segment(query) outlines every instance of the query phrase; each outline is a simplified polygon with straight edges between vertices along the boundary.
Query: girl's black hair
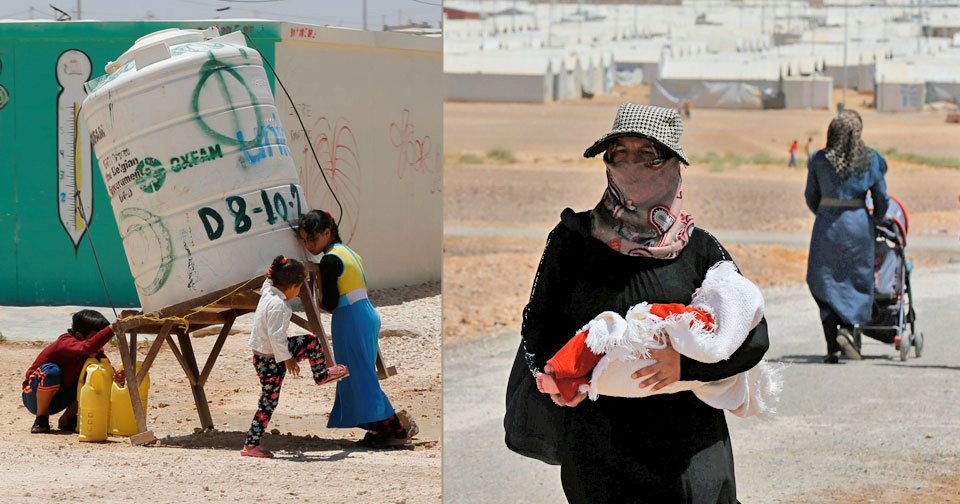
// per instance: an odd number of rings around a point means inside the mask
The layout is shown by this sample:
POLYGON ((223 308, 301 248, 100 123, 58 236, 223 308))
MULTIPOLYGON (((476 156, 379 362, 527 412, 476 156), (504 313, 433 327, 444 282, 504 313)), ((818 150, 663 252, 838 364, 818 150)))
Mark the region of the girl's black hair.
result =
POLYGON ((279 255, 273 260, 270 267, 267 272, 267 277, 271 279, 275 287, 282 290, 301 283, 305 280, 306 276, 304 265, 299 261, 279 255))
POLYGON ((96 333, 110 325, 107 319, 98 311, 88 309, 84 309, 77 312, 72 315, 72 325, 69 331, 71 334, 78 333, 88 337, 96 333))
POLYGON ((342 243, 337 222, 333 219, 332 215, 327 212, 314 209, 306 213, 301 216, 298 223, 299 229, 305 231, 309 239, 329 229, 331 230, 332 239, 331 243, 342 243))

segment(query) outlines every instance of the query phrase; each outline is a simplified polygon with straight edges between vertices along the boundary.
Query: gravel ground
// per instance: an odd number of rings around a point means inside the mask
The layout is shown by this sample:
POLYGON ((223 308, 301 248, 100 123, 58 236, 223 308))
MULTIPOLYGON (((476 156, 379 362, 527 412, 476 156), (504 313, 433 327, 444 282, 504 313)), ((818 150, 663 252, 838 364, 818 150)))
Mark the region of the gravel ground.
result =
MULTIPOLYGON (((335 386, 316 387, 307 377, 287 377, 279 406, 269 427, 279 433, 265 436, 263 444, 278 455, 273 461, 242 458, 237 454, 259 397, 259 384, 250 363, 246 341, 253 315, 242 316, 235 325, 239 332, 228 338, 206 388, 216 431, 195 434, 199 423, 188 384, 171 352, 162 350, 152 367, 148 425, 161 441, 154 447, 130 447, 122 437, 95 444, 79 443, 72 434, 29 435, 32 417, 21 404, 19 391, 24 371, 45 344, 13 340, 0 344, 0 358, 6 365, 0 376, 0 397, 4 420, 0 422, 0 437, 7 440, 0 449, 0 458, 14 463, 0 464, 0 488, 3 502, 127 502, 127 498, 155 502, 326 502, 332 499, 369 503, 440 503, 441 429, 440 296, 438 283, 373 292, 370 296, 382 317, 381 347, 387 364, 398 367, 398 374, 381 383, 396 408, 411 412, 422 429, 412 449, 382 451, 362 449, 353 444, 363 435, 360 429, 325 429, 335 386)), ((30 327, 35 339, 55 339, 69 322, 69 308, 13 308, 1 307, 0 328, 5 334, 18 333, 17 327, 30 327)), ((214 337, 193 338, 198 360, 204 359, 215 341, 214 337)), ((120 362, 116 347, 107 346, 107 353, 113 362, 120 362)), ((322 317, 329 335, 329 316, 322 317)), ((141 343, 141 356, 147 347, 141 343)))

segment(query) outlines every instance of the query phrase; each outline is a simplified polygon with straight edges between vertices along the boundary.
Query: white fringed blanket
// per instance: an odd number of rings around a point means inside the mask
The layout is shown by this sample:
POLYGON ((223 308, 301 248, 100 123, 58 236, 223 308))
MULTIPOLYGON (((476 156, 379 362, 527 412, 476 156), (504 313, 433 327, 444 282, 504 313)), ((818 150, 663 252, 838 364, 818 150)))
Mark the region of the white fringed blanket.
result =
POLYGON ((640 381, 631 377, 634 372, 654 363, 650 356, 650 350, 665 348, 664 334, 669 337, 670 343, 680 354, 704 363, 715 363, 729 358, 763 317, 764 301, 760 290, 738 272, 731 261, 723 261, 714 265, 708 272, 700 288, 694 295, 690 306, 709 312, 714 317, 714 329, 709 331, 693 313, 672 315, 664 319, 651 314, 648 303, 640 303, 629 310, 625 318, 614 312, 603 312, 582 328, 589 331, 586 343, 595 354, 605 354, 593 371, 590 384, 581 387, 595 401, 599 395, 623 397, 645 397, 651 395, 692 390, 696 396, 712 407, 728 410, 739 416, 773 415, 782 387, 782 378, 779 368, 762 361, 748 371, 714 382, 678 381, 657 391, 637 387, 640 381))

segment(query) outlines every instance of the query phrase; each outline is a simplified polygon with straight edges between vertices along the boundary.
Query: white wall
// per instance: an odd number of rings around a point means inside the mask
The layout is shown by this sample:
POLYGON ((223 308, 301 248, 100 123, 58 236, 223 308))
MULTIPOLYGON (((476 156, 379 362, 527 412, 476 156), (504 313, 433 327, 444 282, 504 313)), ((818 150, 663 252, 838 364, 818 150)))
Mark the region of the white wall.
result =
POLYGON ((877 85, 876 99, 878 111, 883 112, 912 111, 921 111, 925 102, 926 85, 923 83, 897 83, 885 82, 877 85))
POLYGON ((453 101, 471 101, 520 102, 543 103, 552 100, 552 78, 542 75, 519 75, 497 74, 463 73, 449 73, 445 75, 447 92, 446 99, 453 101))
MULTIPOLYGON (((343 239, 363 257, 371 289, 440 280, 442 241, 442 60, 441 39, 402 34, 309 27, 301 33, 297 24, 283 23, 282 40, 276 47, 276 68, 296 103, 322 166, 345 210, 340 229, 343 239)), ((317 167, 291 107, 278 85, 276 99, 310 207, 331 211, 336 218, 338 209, 317 167)))
POLYGON ((832 105, 832 79, 828 77, 793 77, 784 79, 783 86, 786 109, 830 109, 832 105))

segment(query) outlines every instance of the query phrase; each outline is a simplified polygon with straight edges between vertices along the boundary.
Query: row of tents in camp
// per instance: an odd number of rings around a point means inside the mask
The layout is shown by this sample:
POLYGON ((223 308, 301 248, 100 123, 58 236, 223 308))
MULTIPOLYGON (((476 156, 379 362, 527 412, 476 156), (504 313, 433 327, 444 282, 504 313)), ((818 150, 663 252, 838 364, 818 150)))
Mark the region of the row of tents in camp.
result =
POLYGON ((607 48, 500 50, 445 54, 446 97, 453 101, 496 101, 541 103, 592 97, 612 93, 614 85, 631 86, 650 85, 651 104, 674 107, 687 100, 695 107, 747 109, 780 108, 828 109, 833 105, 833 89, 845 88, 875 95, 872 102, 880 111, 915 111, 934 101, 960 103, 960 47, 940 38, 923 42, 928 46, 922 55, 910 58, 894 58, 887 50, 871 47, 850 55, 845 68, 838 48, 821 48, 816 56, 809 55, 804 48, 789 46, 780 47, 780 54, 747 52, 718 54, 692 51, 685 58, 665 58, 662 52, 615 46, 607 48))
POLYGON ((456 101, 511 101, 540 103, 592 97, 611 93, 615 83, 616 68, 612 51, 572 52, 560 50, 538 50, 535 55, 525 51, 506 51, 482 52, 469 55, 446 55, 444 64, 448 99, 456 101))
POLYGON ((613 86, 649 85, 652 103, 668 106, 687 101, 699 108, 832 108, 835 88, 873 94, 873 103, 881 111, 919 110, 934 100, 960 103, 960 8, 939 9, 938 28, 922 26, 913 18, 864 5, 851 8, 849 14, 834 5, 816 8, 804 4, 784 27, 770 22, 764 31, 763 7, 720 1, 709 6, 604 5, 594 2, 588 11, 577 6, 528 2, 453 0, 445 3, 467 14, 472 8, 476 18, 448 18, 445 24, 445 67, 447 100, 464 101, 550 102, 595 96, 612 92, 613 86), (848 18, 856 23, 844 29, 848 18))

